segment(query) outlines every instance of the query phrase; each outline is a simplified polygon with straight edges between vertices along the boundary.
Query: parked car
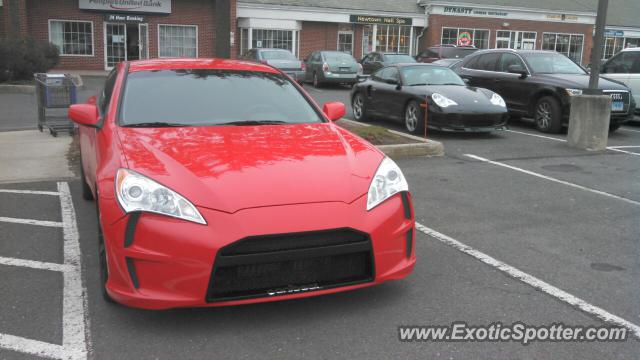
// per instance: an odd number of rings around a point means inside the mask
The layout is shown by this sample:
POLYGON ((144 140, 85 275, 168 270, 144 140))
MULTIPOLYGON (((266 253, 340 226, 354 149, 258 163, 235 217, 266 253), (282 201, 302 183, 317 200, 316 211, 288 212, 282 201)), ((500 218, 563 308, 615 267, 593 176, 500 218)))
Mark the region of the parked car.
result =
POLYGON ((353 113, 357 121, 368 121, 373 115, 404 122, 406 129, 413 134, 423 134, 425 119, 425 103, 427 111, 426 127, 448 131, 475 132, 489 132, 504 128, 508 115, 504 101, 498 94, 486 89, 467 86, 461 78, 450 69, 432 64, 399 64, 386 67, 376 72, 369 79, 355 85, 351 95, 353 113))
POLYGON ((386 66, 402 63, 415 63, 416 61, 414 58, 407 54, 397 53, 389 53, 373 52, 366 55, 361 61, 361 66, 362 64, 364 74, 369 75, 386 66))
POLYGON ((462 59, 458 59, 452 58, 454 59, 443 59, 432 62, 432 64, 447 67, 451 69, 455 72, 458 73, 462 63, 462 59))
MULTIPOLYGON (((553 51, 496 49, 479 51, 464 59, 460 71, 461 76, 469 80, 471 85, 490 89, 501 95, 505 100, 511 114, 515 117, 533 117, 537 130, 555 134, 568 124, 572 96, 582 94, 583 90, 588 88, 589 78, 588 72, 564 55, 553 51)), ((624 123, 632 119, 636 105, 628 87, 618 82, 601 78, 598 87, 613 97, 610 125, 611 132, 617 129, 624 123)))
POLYGON ((289 50, 273 48, 255 48, 247 51, 240 59, 258 62, 272 66, 282 71, 288 75, 293 79, 301 83, 303 82, 305 73, 305 64, 296 58, 289 50))
POLYGON ((306 65, 305 81, 310 82, 317 88, 329 83, 338 84, 345 84, 352 85, 357 82, 357 77, 362 71, 360 66, 354 58, 349 54, 337 51, 313 51, 305 61, 306 65))
MULTIPOLYGON (((640 48, 627 48, 618 53, 603 64, 601 72, 603 77, 621 82, 628 86, 631 90, 636 104, 640 104, 640 48)), ((636 113, 640 113, 640 107, 636 107, 636 113)))
POLYGON ((157 59, 119 63, 107 78, 103 92, 86 103, 71 105, 68 116, 79 125, 82 192, 84 199, 97 199, 100 283, 105 300, 146 309, 233 305, 307 297, 356 289, 406 277, 415 266, 415 221, 407 182, 399 167, 378 149, 332 122, 345 115, 344 103, 326 103, 321 111, 310 97, 281 72, 269 66, 227 59, 157 59))
POLYGON ((450 44, 444 44, 430 47, 426 50, 419 53, 416 57, 417 62, 431 63, 438 60, 445 59, 462 59, 479 50, 474 46, 458 46, 450 44))

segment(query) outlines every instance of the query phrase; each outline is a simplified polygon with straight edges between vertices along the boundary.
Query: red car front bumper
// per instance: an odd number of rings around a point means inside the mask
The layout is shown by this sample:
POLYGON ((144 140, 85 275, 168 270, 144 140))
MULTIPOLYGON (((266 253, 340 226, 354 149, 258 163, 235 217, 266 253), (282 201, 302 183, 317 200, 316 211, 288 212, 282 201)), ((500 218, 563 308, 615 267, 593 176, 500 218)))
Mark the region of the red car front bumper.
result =
POLYGON ((301 298, 355 289, 378 284, 390 280, 402 279, 410 274, 416 262, 414 248, 415 237, 413 213, 410 193, 396 195, 370 211, 366 211, 366 195, 349 204, 335 202, 277 206, 247 209, 231 214, 203 208, 198 208, 208 224, 202 225, 149 213, 142 213, 133 226, 129 215, 111 224, 102 224, 108 259, 109 277, 106 287, 109 294, 113 299, 127 306, 150 309, 163 309, 181 307, 223 306, 301 298), (371 279, 343 286, 303 288, 281 292, 231 300, 207 301, 216 257, 219 250, 244 238, 273 234, 284 234, 314 232, 329 229, 351 229, 369 236, 372 252, 373 269, 371 279))

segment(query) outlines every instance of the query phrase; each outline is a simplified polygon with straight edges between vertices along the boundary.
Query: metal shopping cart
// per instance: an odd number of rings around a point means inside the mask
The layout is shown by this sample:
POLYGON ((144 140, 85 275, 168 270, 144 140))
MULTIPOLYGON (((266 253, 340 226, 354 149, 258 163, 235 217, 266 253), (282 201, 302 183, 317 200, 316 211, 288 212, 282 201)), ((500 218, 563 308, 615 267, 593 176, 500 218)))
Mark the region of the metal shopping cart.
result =
POLYGON ((57 74, 35 73, 38 120, 37 118, 37 127, 42 132, 45 128, 49 130, 50 134, 55 137, 59 131, 67 131, 71 134, 73 134, 75 127, 74 123, 68 118, 66 109, 72 104, 76 103, 76 84, 70 75, 66 74, 57 74))

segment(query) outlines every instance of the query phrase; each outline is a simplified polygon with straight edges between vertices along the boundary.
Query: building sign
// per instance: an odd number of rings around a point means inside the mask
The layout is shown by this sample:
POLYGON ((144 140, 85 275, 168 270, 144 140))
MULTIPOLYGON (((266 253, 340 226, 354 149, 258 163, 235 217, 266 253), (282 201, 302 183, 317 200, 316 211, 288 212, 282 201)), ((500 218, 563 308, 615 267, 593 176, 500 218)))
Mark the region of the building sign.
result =
POLYGON ((400 25, 412 25, 412 18, 392 17, 377 16, 359 15, 350 15, 350 23, 373 24, 400 25))
POLYGON ((458 35, 457 44, 459 46, 467 46, 472 45, 473 39, 472 40, 472 35, 467 31, 463 31, 458 35))
POLYGON ((624 37, 624 31, 620 30, 605 30, 604 35, 606 37, 624 37))
POLYGON ((122 12, 158 13, 171 14, 171 0, 79 0, 79 8, 87 10, 117 11, 122 12))
POLYGON ((563 21, 577 21, 579 20, 578 16, 573 15, 559 14, 550 14, 546 15, 546 18, 550 20, 563 21))
POLYGON ((104 16, 104 20, 108 22, 118 22, 139 23, 143 23, 146 21, 145 20, 144 16, 139 15, 121 14, 105 14, 104 16))
POLYGON ((444 6, 444 14, 463 15, 485 16, 494 17, 507 17, 508 13, 504 11, 485 9, 477 9, 469 7, 449 6, 444 6))

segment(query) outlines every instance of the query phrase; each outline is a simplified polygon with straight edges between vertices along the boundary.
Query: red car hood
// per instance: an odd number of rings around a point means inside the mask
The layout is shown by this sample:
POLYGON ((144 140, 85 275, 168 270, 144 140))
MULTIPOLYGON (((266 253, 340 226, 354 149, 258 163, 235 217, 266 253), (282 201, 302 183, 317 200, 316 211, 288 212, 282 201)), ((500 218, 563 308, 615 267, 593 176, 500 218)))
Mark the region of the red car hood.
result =
POLYGON ((367 193, 370 181, 383 157, 381 153, 370 144, 332 123, 290 125, 142 128, 119 128, 119 137, 129 168, 151 178, 184 196, 196 205, 229 213, 248 208, 279 205, 336 201, 349 203, 367 193))

